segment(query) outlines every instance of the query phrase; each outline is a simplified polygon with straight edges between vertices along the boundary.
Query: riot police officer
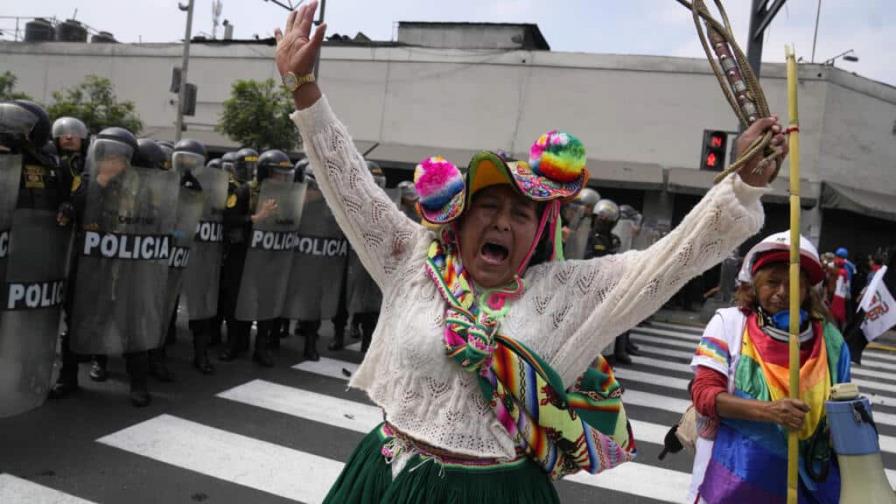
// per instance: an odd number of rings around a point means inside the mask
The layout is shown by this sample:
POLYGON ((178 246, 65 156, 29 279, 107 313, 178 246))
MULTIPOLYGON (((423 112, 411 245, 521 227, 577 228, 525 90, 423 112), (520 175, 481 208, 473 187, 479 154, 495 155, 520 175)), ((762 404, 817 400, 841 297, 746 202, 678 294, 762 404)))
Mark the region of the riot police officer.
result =
POLYGON ((587 248, 589 240, 591 236, 594 207, 600 199, 598 192, 591 188, 585 187, 577 194, 574 200, 564 205, 562 213, 564 225, 563 229, 564 235, 564 255, 569 259, 582 259, 588 255, 587 248))
POLYGON ((248 248, 248 240, 252 221, 251 198, 252 186, 257 185, 254 179, 258 152, 250 148, 244 148, 231 155, 225 154, 221 161, 225 170, 231 170, 228 186, 228 194, 223 218, 224 236, 224 258, 222 266, 220 284, 221 292, 220 305, 227 329, 227 345, 219 355, 219 359, 226 362, 231 361, 248 349, 252 322, 235 319, 235 314, 243 268, 248 248))
POLYGON ((79 119, 67 116, 58 118, 52 125, 52 137, 55 144, 60 161, 61 168, 68 173, 73 180, 80 177, 84 167, 84 158, 87 151, 89 134, 86 125, 79 119))
MULTIPOLYGON (((608 199, 601 199, 595 204, 593 212, 594 217, 593 232, 588 244, 586 258, 600 257, 620 252, 621 239, 612 232, 620 217, 619 205, 608 199)), ((628 332, 616 338, 613 345, 613 355, 606 358, 612 363, 631 364, 631 359, 627 351, 628 332)))
POLYGON ((417 211, 416 207, 419 197, 416 191, 413 181, 406 180, 399 183, 397 187, 399 192, 399 207, 406 216, 416 222, 420 222, 420 217, 417 211))
POLYGON ((254 348, 253 361, 265 367, 272 367, 274 362, 270 352, 272 338, 280 336, 273 331, 281 325, 279 320, 283 313, 295 241, 295 232, 298 228, 304 187, 294 182, 293 164, 284 152, 273 149, 264 152, 258 159, 256 180, 250 186, 250 209, 252 213, 249 245, 240 282, 235 318, 244 321, 257 320, 257 331, 254 348))
POLYGON ((3 350, 4 370, 0 386, 0 417, 16 414, 40 405, 49 391, 64 290, 65 256, 71 231, 72 207, 68 201, 70 183, 56 163, 56 158, 45 151, 50 135, 50 120, 41 106, 29 101, 0 102, 0 284, 4 289, 4 302, 0 319, 0 346, 3 350), (36 303, 27 301, 25 293, 34 288, 40 288, 45 294, 36 303))

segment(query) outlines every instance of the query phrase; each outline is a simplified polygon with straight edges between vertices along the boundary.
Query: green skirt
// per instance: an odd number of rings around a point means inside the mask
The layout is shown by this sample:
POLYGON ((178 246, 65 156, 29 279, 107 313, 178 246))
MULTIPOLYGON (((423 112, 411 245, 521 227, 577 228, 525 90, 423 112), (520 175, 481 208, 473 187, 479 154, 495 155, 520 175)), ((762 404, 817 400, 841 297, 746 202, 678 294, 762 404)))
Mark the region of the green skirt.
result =
POLYGON ((384 446, 391 438, 381 424, 366 436, 355 450, 325 499, 324 504, 427 504, 434 503, 457 504, 503 503, 522 504, 559 504, 559 498, 553 485, 548 476, 537 464, 526 457, 510 462, 479 465, 449 464, 419 455, 413 455, 396 478, 392 479, 392 467, 386 460, 382 452, 384 446))

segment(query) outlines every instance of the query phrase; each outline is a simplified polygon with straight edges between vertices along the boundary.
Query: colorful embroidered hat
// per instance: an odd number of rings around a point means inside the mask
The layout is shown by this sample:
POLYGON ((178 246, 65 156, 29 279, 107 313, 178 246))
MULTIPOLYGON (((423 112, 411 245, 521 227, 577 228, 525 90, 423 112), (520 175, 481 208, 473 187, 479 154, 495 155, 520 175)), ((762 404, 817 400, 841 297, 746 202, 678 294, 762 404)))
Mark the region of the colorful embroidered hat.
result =
POLYGON ((530 149, 529 162, 513 159, 502 153, 483 151, 476 153, 471 160, 464 178, 455 165, 438 156, 426 159, 417 165, 415 172, 415 185, 420 198, 418 205, 421 214, 428 223, 439 225, 446 224, 458 218, 476 193, 485 188, 501 184, 508 184, 525 197, 538 202, 543 202, 574 197, 585 185, 589 177, 584 147, 579 139, 568 133, 552 130, 540 136, 530 149))

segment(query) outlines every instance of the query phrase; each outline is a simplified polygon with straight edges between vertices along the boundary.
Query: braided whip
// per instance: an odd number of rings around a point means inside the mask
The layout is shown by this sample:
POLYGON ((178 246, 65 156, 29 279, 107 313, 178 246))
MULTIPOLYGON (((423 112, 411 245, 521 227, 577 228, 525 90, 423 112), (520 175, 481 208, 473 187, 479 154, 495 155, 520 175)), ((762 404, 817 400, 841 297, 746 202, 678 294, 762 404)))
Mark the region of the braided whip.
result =
MULTIPOLYGON (((771 116, 764 93, 743 52, 736 41, 725 10, 720 0, 714 0, 722 19, 721 23, 712 17, 703 0, 676 0, 691 10, 696 29, 707 58, 727 100, 740 121, 742 128, 746 128, 760 118, 771 116)), ((755 170, 760 173, 770 163, 775 163, 775 169, 769 183, 777 176, 781 163, 783 151, 770 145, 774 133, 769 130, 756 140, 742 153, 738 153, 738 158, 722 172, 715 177, 714 182, 718 183, 731 173, 738 171, 751 159, 758 155, 764 156, 755 170)))

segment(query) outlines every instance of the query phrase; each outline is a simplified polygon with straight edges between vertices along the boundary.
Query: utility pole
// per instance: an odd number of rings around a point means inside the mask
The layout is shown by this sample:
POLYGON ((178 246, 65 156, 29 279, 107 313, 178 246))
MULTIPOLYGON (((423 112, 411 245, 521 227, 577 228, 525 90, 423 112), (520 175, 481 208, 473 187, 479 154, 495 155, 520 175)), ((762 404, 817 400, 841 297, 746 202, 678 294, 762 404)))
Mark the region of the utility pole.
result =
POLYGON ((814 60, 816 52, 816 45, 819 25, 821 4, 821 0, 818 0, 817 5, 817 9, 812 47, 811 58, 810 62, 814 64, 814 60))
MULTIPOLYGON (((320 0, 320 4, 319 17, 315 23, 318 27, 323 23, 325 11, 326 0, 320 0)), ((320 53, 322 49, 319 49, 317 56, 315 60, 315 64, 313 72, 315 79, 317 80, 320 61, 320 53)))
POLYGON ((763 44, 763 39, 765 31, 786 0, 774 0, 773 4, 770 0, 753 0, 751 7, 748 39, 747 44, 747 59, 757 78, 760 77, 761 60, 763 44))
POLYGON ((188 0, 188 4, 185 8, 181 3, 177 6, 182 10, 186 10, 187 14, 187 19, 185 33, 180 82, 178 93, 178 103, 175 133, 175 142, 179 141, 182 135, 184 106, 187 85, 190 44, 191 35, 194 0, 188 0))

